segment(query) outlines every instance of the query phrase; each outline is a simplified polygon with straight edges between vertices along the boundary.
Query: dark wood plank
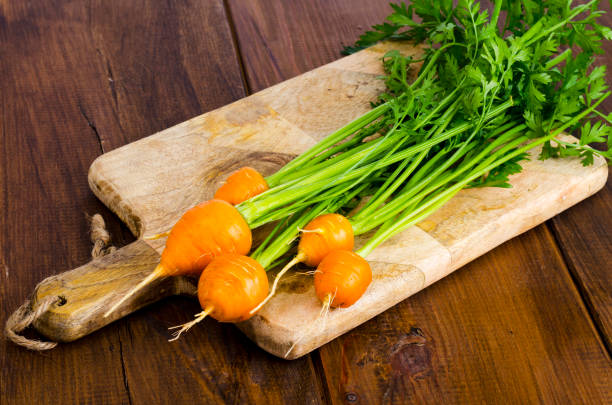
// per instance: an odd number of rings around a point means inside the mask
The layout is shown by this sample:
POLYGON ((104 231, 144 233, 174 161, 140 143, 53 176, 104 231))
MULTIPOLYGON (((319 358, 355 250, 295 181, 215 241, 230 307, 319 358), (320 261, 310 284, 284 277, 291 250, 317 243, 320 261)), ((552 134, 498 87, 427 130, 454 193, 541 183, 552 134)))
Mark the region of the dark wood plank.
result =
POLYGON ((508 242, 364 325, 326 345, 320 351, 323 365, 334 403, 522 403, 608 403, 612 398, 612 363, 591 324, 547 227, 541 226, 508 242))
MULTIPOLYGON (((97 78, 102 72, 97 67, 95 49, 91 48, 85 15, 77 6, 55 1, 42 1, 31 3, 2 1, 0 5, 0 176, 0 283, 0 324, 27 298, 37 283, 46 277, 89 261, 90 244, 88 240, 86 215, 103 210, 88 189, 86 175, 89 164, 100 152, 99 141, 79 109, 83 95, 100 91, 97 78)), ((127 403, 129 399, 121 366, 120 344, 117 333, 95 333, 89 339, 42 354, 30 352, 9 343, 3 338, 0 342, 0 387, 2 402, 8 404, 57 403, 127 403)))
MULTIPOLYGON (((0 7, 0 42, 11 44, 9 48, 0 47, 0 80, 3 130, 0 163, 1 206, 6 215, 0 220, 2 323, 43 277, 71 268, 90 260, 85 212, 92 213, 103 209, 88 189, 86 175, 89 164, 99 154, 235 100, 246 93, 222 0, 164 3, 136 0, 128 2, 48 3, 29 6, 17 3, 0 7)), ((258 349, 231 325, 222 325, 212 321, 192 330, 183 341, 170 345, 167 327, 187 321, 198 309, 196 301, 178 298, 165 301, 80 340, 44 354, 31 353, 2 341, 2 399, 10 403, 170 403, 180 397, 181 402, 206 403, 234 401, 257 402, 319 402, 321 395, 310 356, 298 362, 277 361, 258 349)), ((119 246, 132 238, 119 230, 118 220, 106 215, 115 223, 111 230, 119 246)))
MULTIPOLYGON (((610 359, 587 312, 551 235, 544 226, 508 243, 453 276, 319 350, 321 372, 333 402, 365 403, 402 402, 408 399, 433 402, 497 401, 501 393, 517 401, 526 400, 589 402, 591 391, 594 399, 610 400, 609 383, 610 359)), ((272 1, 241 2, 229 0, 249 85, 254 90, 261 89, 338 58, 342 45, 352 43, 366 27, 382 21, 389 11, 387 1, 272 1)), ((598 234, 591 239, 604 244, 609 238, 598 234)))
POLYGON ((211 319, 207 319, 174 342, 166 342, 169 337, 168 327, 191 321, 193 314, 201 311, 197 303, 188 298, 175 298, 162 301, 121 321, 121 340, 123 344, 125 363, 133 404, 171 403, 178 398, 185 403, 243 403, 247 404, 284 403, 316 404, 321 402, 322 393, 315 376, 315 370, 310 356, 291 362, 276 358, 261 350, 232 324, 221 324, 211 319))
POLYGON ((607 344, 608 350, 612 352, 612 191, 612 170, 609 170, 609 179, 604 189, 592 197, 566 211, 549 221, 550 226, 562 250, 563 255, 595 322, 607 344))
POLYGON ((362 32, 373 24, 380 23, 389 13, 389 0, 303 0, 287 2, 279 0, 269 1, 251 1, 229 0, 230 10, 234 21, 241 54, 247 74, 247 81, 251 90, 255 92, 330 62, 339 58, 339 53, 343 46, 352 44, 362 32))
POLYGON ((170 2, 162 3, 145 0, 122 2, 121 6, 101 0, 93 0, 89 5, 88 11, 92 42, 105 73, 100 79, 106 83, 105 99, 102 103, 96 94, 92 94, 85 110, 97 129, 106 151, 149 135, 246 96, 242 77, 223 4, 220 0, 170 2))

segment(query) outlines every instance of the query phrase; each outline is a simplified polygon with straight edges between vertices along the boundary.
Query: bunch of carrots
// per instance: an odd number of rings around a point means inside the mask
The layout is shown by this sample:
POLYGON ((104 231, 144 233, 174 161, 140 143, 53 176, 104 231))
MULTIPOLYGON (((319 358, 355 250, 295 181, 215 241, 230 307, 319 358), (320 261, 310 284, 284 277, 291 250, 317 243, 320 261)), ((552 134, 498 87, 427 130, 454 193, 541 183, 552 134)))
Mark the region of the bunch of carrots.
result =
POLYGON ((601 40, 612 39, 612 31, 595 22, 600 13, 595 0, 572 8, 571 2, 533 2, 538 6, 527 14, 520 0, 495 0, 491 17, 476 1, 416 0, 410 5, 394 5, 388 22, 363 35, 351 52, 385 39, 403 39, 428 45, 422 59, 408 58, 393 50, 383 57, 387 90, 369 112, 350 122, 267 178, 247 166, 232 174, 211 199, 188 210, 167 234, 166 247, 155 270, 108 311, 107 316, 138 290, 157 278, 182 275, 199 276, 198 295, 202 310, 192 322, 179 326, 174 338, 208 316, 222 322, 240 322, 252 317, 275 294, 279 280, 299 262, 314 268, 314 287, 323 309, 351 306, 365 293, 373 277, 366 256, 389 238, 421 221, 466 187, 510 187, 509 176, 520 171, 528 150, 541 145, 540 159, 577 155, 585 165, 592 164, 595 154, 611 160, 612 153, 588 147, 592 143, 611 143, 609 124, 612 118, 596 109, 610 93, 603 79, 606 67, 592 68, 593 55, 601 51, 601 40), (268 223, 277 224, 253 252, 251 230, 268 223), (580 131, 580 141, 573 143, 556 138, 565 130, 580 131), (354 237, 375 229, 374 235, 356 252, 354 237), (270 287, 265 271, 283 265, 270 287), (298 240, 294 258, 284 258, 298 240), (417 70, 416 80, 409 82, 410 75, 417 70))

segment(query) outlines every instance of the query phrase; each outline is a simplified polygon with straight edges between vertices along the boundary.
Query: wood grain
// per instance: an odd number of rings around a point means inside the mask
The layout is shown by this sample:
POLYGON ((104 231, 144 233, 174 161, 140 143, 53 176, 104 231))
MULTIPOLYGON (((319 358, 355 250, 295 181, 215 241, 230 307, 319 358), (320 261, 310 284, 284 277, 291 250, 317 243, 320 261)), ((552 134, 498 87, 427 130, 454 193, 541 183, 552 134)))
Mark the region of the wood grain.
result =
POLYGON ((273 85, 338 59, 343 46, 352 45, 361 34, 372 25, 381 23, 390 12, 389 0, 302 0, 287 2, 281 0, 263 1, 251 1, 229 0, 228 4, 235 24, 238 41, 245 68, 247 82, 252 92, 260 91, 273 85))
POLYGON ((186 120, 203 112, 220 107, 244 96, 245 92, 236 50, 233 46, 226 12, 222 0, 188 1, 162 3, 146 0, 123 1, 119 7, 116 3, 100 0, 92 0, 88 6, 88 28, 91 32, 91 42, 98 55, 97 60, 105 72, 100 78, 105 82, 105 96, 103 100, 96 99, 99 94, 89 94, 94 99, 86 112, 98 130, 104 150, 108 151, 186 120))
MULTIPOLYGON (((89 261, 88 222, 85 213, 103 212, 118 247, 133 239, 88 190, 86 173, 90 164, 102 151, 107 151, 244 96, 241 73, 223 2, 214 0, 164 3, 143 0, 122 2, 0 2, 0 124, 2 128, 0 155, 0 206, 5 214, 0 220, 0 281, 1 322, 19 306, 40 280, 89 261)), ((168 403, 179 399, 196 403, 222 403, 236 399, 246 401, 319 402, 320 390, 310 357, 294 363, 272 361, 262 352, 254 354, 253 345, 232 327, 211 323, 190 336, 190 346, 169 344, 167 327, 186 321, 198 307, 193 301, 176 297, 80 341, 43 354, 28 352, 3 340, 0 344, 0 404, 55 403, 168 403), (265 391, 258 390, 255 384, 265 386, 265 391)))
POLYGON ((589 308, 595 322, 600 330, 609 350, 612 350, 612 284, 612 221, 611 216, 605 213, 612 213, 612 181, 608 180, 605 188, 591 198, 554 218, 550 221, 550 225, 561 248, 565 259, 589 308))
MULTIPOLYGON (((0 2, 0 211, 0 293, 0 323, 26 299, 37 283, 46 277, 77 266, 90 260, 87 215, 102 211, 108 219, 110 213, 90 194, 84 174, 93 160, 101 151, 98 139, 81 110, 86 95, 105 91, 103 71, 98 65, 95 49, 90 46, 85 13, 71 4, 52 1, 40 1, 35 4, 23 2, 0 2)), ((87 341, 42 354, 29 352, 2 339, 0 343, 0 402, 10 404, 56 403, 129 403, 129 395, 124 382, 119 338, 116 332, 92 335, 87 341)))
MULTIPOLYGON (((139 283, 147 274, 151 273, 159 261, 159 254, 141 239, 110 254, 93 260, 89 263, 76 269, 49 277, 38 285, 33 295, 32 304, 35 308, 39 302, 49 296, 59 297, 60 301, 34 322, 33 326, 46 337, 57 342, 70 342, 86 335, 127 314, 121 308, 107 317, 103 317, 114 301, 108 298, 125 295, 139 283)), ((126 302, 126 307, 130 308, 129 313, 168 296, 184 293, 195 295, 196 287, 195 281, 184 278, 157 279, 151 283, 152 288, 144 291, 126 302)))
POLYGON ((321 402, 322 393, 311 358, 307 356, 294 362, 288 362, 274 358, 259 348, 231 324, 221 324, 211 319, 203 321, 198 328, 175 342, 167 342, 169 335, 168 327, 191 321, 193 314, 202 311, 194 299, 176 298, 171 301, 165 300, 148 308, 145 313, 137 314, 119 322, 125 326, 121 336, 124 343, 124 352, 129 349, 129 356, 123 356, 134 404, 169 403, 180 401, 190 403, 252 403, 256 404, 275 403, 297 403, 312 404, 321 402))
POLYGON ((332 397, 332 403, 492 403, 609 403, 612 399, 611 361, 593 329, 583 305, 547 228, 541 226, 508 242, 427 289, 351 332, 329 343, 320 350, 323 366, 332 397))

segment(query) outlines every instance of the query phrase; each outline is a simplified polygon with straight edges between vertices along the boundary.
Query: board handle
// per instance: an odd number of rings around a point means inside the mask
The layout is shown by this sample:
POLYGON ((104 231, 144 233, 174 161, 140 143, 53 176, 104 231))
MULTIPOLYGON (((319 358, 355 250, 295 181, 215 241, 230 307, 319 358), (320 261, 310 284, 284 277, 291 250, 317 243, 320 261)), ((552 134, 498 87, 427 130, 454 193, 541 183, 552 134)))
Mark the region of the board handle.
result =
POLYGON ((36 287, 31 302, 32 308, 45 301, 50 296, 55 297, 53 305, 33 322, 34 329, 46 337, 57 342, 70 342, 95 331, 118 319, 123 317, 145 306, 171 295, 184 294, 194 295, 196 291, 196 280, 182 277, 174 277, 155 280, 132 296, 107 318, 103 316, 114 303, 134 287, 155 268, 159 261, 160 255, 146 242, 140 239, 107 255, 95 259, 83 266, 45 279, 36 287))

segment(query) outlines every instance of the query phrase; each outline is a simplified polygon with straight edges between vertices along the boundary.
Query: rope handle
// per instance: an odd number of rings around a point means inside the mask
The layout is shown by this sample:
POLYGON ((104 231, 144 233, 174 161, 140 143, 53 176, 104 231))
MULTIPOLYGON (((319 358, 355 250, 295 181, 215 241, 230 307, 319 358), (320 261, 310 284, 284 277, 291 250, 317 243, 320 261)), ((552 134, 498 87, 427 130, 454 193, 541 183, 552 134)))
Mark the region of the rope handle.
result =
POLYGON ((90 239, 93 245, 91 253, 92 258, 97 258, 111 253, 115 251, 117 247, 109 246, 111 239, 110 235, 106 228, 105 222, 103 218, 100 214, 94 214, 90 219, 90 239))
MULTIPOLYGON (((55 348, 58 343, 50 341, 43 341, 35 339, 29 339, 19 334, 33 323, 62 299, 56 296, 47 296, 37 303, 36 308, 32 308, 32 302, 28 299, 9 317, 5 325, 4 331, 7 339, 16 344, 30 350, 39 351, 47 350, 55 348)), ((113 246, 109 246, 111 238, 106 228, 105 222, 103 218, 100 214, 95 214, 90 218, 90 238, 93 244, 91 254, 93 259, 112 253, 117 249, 113 246)), ((42 283, 55 276, 52 276, 40 282, 42 283)))

